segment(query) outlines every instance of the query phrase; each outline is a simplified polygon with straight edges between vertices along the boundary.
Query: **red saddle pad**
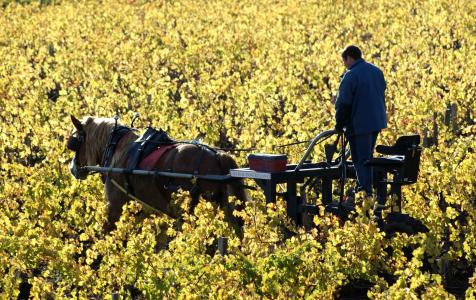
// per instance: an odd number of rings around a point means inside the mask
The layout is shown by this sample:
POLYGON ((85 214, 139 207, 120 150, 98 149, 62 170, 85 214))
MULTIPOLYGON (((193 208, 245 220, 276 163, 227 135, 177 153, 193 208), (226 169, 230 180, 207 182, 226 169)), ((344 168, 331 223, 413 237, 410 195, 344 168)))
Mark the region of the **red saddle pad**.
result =
POLYGON ((157 163, 162 156, 163 155, 169 150, 174 148, 178 145, 174 144, 169 144, 171 145, 166 145, 159 147, 153 151, 147 156, 143 159, 141 161, 138 166, 139 169, 147 170, 151 170, 157 163))

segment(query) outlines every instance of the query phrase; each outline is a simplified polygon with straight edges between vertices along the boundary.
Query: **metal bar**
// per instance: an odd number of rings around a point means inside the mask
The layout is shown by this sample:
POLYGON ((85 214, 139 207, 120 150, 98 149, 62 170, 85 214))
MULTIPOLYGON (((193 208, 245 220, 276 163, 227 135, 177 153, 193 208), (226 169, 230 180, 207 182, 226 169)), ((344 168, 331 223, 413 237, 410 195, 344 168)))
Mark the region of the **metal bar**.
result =
POLYGON ((296 182, 292 180, 291 180, 287 182, 287 192, 286 196, 287 208, 287 213, 290 218, 298 225, 301 225, 298 219, 298 210, 297 195, 296 182))
POLYGON ((133 170, 122 168, 105 167, 91 166, 86 166, 81 169, 89 171, 104 173, 114 173, 127 174, 147 176, 160 176, 176 178, 191 179, 195 178, 198 179, 214 181, 228 181, 237 180, 228 174, 226 175, 215 175, 211 174, 209 175, 205 175, 182 173, 155 171, 144 170, 134 169, 133 170))
POLYGON ((244 178, 264 179, 268 179, 267 180, 271 179, 271 173, 256 172, 252 170, 248 169, 231 169, 230 172, 231 176, 235 177, 244 178))
MULTIPOLYGON (((339 178, 341 170, 339 165, 337 166, 318 168, 310 168, 302 169, 297 172, 293 170, 289 170, 284 172, 274 173, 268 173, 258 172, 248 169, 236 169, 237 171, 236 173, 235 170, 230 170, 231 177, 250 178, 255 179, 270 180, 274 180, 279 183, 288 181, 290 179, 301 180, 307 177, 329 177, 334 179, 339 178)), ((354 168, 350 163, 346 163, 347 170, 346 171, 348 175, 347 176, 351 178, 355 178, 355 173, 354 168)))
POLYGON ((347 180, 346 171, 347 167, 346 162, 346 151, 345 147, 347 142, 345 136, 345 134, 342 135, 341 146, 341 158, 340 169, 341 173, 340 178, 340 195, 339 199, 340 199, 339 203, 342 203, 344 198, 344 192, 345 184, 347 180))
POLYGON ((327 205, 331 203, 332 201, 332 179, 327 177, 323 177, 322 180, 322 203, 325 205, 327 205))
POLYGON ((264 189, 266 201, 266 203, 275 203, 276 201, 276 182, 273 180, 267 180, 265 181, 264 182, 264 189))
POLYGON ((319 140, 323 138, 328 137, 336 133, 336 130, 332 129, 333 130, 327 130, 320 133, 314 138, 308 147, 305 153, 298 164, 294 170, 294 171, 298 171, 302 166, 312 150, 315 145, 319 140))

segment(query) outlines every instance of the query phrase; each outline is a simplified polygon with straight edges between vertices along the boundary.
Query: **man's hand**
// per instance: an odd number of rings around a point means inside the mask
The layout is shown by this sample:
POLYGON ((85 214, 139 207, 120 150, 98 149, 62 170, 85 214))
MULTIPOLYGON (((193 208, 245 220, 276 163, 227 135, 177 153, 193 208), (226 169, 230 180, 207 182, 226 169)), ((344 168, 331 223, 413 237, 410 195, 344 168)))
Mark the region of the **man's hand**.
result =
POLYGON ((344 127, 342 125, 338 124, 336 124, 334 128, 335 131, 340 134, 344 132, 344 127))

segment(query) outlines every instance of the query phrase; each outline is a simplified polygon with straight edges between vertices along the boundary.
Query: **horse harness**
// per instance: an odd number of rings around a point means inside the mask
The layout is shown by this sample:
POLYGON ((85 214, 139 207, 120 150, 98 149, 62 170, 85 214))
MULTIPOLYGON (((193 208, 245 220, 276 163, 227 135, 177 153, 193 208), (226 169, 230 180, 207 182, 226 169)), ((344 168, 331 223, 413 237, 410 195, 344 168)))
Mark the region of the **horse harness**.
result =
POLYGON ((101 162, 101 166, 105 167, 109 167, 112 161, 112 158, 115 151, 116 147, 120 142, 123 137, 124 137, 130 132, 134 130, 128 127, 122 125, 118 126, 116 124, 111 133, 109 137, 108 143, 104 152, 103 151, 103 156, 101 162))
MULTIPOLYGON (((194 142, 178 142, 171 139, 166 132, 161 129, 155 129, 149 126, 144 134, 130 145, 128 152, 127 168, 130 173, 125 173, 125 189, 117 187, 122 191, 136 200, 135 192, 131 183, 130 177, 132 170, 136 169, 140 162, 160 146, 174 145, 181 143, 188 143, 214 153, 218 161, 217 151, 209 146, 194 142)), ((110 135, 108 143, 104 152, 101 165, 105 167, 109 167, 116 148, 122 138, 129 132, 135 130, 124 126, 117 126, 117 123, 110 135)), ((175 178, 168 178, 167 182, 164 186, 165 190, 176 191, 181 188, 189 190, 192 198, 192 205, 197 205, 201 192, 198 186, 198 179, 192 179, 190 185, 182 186, 174 183, 175 178)), ((201 151, 195 163, 193 174, 199 175, 199 168, 205 151, 201 151)), ((174 152, 171 160, 171 164, 166 171, 173 172, 173 165, 175 158, 176 152, 174 152)))

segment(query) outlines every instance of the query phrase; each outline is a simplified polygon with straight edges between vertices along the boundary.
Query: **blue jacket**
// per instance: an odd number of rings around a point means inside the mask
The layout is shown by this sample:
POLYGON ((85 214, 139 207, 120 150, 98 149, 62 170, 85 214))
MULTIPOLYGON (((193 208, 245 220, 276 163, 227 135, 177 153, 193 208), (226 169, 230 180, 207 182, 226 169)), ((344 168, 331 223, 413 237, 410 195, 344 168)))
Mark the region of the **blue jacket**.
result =
POLYGON ((380 130, 387 127, 385 97, 386 82, 382 71, 374 65, 363 60, 363 59, 359 59, 351 65, 349 69, 344 75, 340 83, 337 99, 335 105, 336 112, 335 116, 336 122, 336 128, 347 127, 347 134, 354 135, 365 134, 380 130))

